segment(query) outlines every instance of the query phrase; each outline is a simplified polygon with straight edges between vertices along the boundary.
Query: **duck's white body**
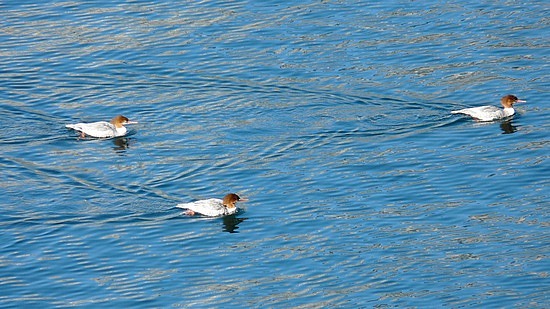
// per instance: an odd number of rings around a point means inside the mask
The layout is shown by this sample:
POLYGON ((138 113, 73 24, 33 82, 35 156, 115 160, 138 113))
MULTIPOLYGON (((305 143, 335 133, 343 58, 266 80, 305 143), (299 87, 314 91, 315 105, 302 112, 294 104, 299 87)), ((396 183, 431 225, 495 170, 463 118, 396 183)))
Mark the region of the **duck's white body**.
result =
POLYGON ((492 121, 502 119, 514 115, 515 111, 513 107, 507 108, 500 108, 493 106, 483 106, 479 107, 469 108, 450 112, 453 114, 463 114, 468 115, 477 120, 482 121, 492 121))
POLYGON ((187 209, 192 211, 192 212, 201 214, 205 216, 213 216, 211 217, 219 216, 223 216, 233 214, 237 212, 237 207, 231 207, 233 208, 226 207, 221 199, 213 198, 209 199, 201 200, 189 203, 184 203, 176 205, 176 207, 187 209))
POLYGON ((98 138, 110 138, 114 137, 123 136, 127 133, 127 129, 123 125, 138 123, 136 122, 132 122, 127 118, 121 115, 118 115, 109 122, 104 121, 89 123, 82 123, 70 124, 66 125, 67 128, 76 130, 80 132, 82 137, 84 137, 87 135, 98 138))
POLYGON ((108 138, 122 136, 126 134, 128 130, 124 126, 117 128, 112 124, 108 122, 104 121, 100 121, 101 122, 68 124, 66 127, 83 133, 90 136, 98 138, 108 138))

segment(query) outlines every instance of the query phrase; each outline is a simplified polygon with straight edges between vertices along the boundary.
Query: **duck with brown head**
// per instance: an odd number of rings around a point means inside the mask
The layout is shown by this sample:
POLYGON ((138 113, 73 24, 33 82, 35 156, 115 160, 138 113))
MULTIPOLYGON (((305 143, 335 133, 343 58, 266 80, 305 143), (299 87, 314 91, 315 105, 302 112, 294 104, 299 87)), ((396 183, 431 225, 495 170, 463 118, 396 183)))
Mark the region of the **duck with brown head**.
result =
POLYGON ((176 207, 186 209, 186 213, 189 215, 199 214, 212 217, 229 215, 237 212, 236 203, 245 201, 247 200, 240 198, 237 194, 231 193, 224 196, 223 200, 215 198, 207 199, 188 203, 184 203, 176 205, 176 207))
POLYGON ((463 109, 450 112, 453 114, 464 114, 469 116, 479 121, 492 121, 502 119, 514 115, 515 113, 513 106, 516 103, 523 102, 527 102, 519 99, 513 95, 507 95, 501 98, 501 102, 503 109, 498 108, 494 106, 485 106, 470 108, 463 109))
POLYGON ((89 123, 82 123, 70 124, 66 125, 67 128, 75 130, 79 132, 81 137, 86 137, 86 135, 97 138, 109 138, 113 137, 124 136, 127 132, 125 125, 129 124, 133 124, 138 123, 131 121, 126 117, 121 115, 117 115, 109 122, 104 121, 89 123))

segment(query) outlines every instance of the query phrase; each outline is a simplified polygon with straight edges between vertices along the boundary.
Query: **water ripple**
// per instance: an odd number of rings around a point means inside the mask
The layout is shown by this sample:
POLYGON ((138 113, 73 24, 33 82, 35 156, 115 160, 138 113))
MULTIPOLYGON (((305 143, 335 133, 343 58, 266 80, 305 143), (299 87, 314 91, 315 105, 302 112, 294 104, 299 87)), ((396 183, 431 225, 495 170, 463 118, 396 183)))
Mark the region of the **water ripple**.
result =
POLYGON ((2 6, 0 64, 0 224, 1 306, 6 307, 56 306, 163 307, 370 307, 543 307, 548 301, 547 236, 548 113, 543 103, 547 81, 544 30, 548 22, 542 0, 526 5, 501 1, 490 3, 407 3, 295 2, 279 3, 138 1, 121 3, 68 1, 38 3, 7 3, 2 6), (511 92, 528 100, 511 120, 483 124, 449 114, 450 110, 478 105, 497 104, 500 97, 511 92), (175 204, 222 195, 230 191, 249 198, 236 215, 223 218, 187 217, 175 204), (106 140, 81 139, 63 126, 69 122, 109 120, 118 113, 139 121, 126 137, 106 140))

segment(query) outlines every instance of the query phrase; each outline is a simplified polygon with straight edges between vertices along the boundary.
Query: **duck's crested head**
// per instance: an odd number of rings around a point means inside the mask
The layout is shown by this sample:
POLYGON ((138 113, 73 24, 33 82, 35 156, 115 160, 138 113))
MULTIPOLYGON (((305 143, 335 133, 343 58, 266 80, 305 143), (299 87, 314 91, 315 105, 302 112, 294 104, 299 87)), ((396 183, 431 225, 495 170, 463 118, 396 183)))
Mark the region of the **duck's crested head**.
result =
POLYGON ((225 195, 223 199, 223 205, 227 207, 228 208, 235 208, 236 206, 236 202, 242 199, 236 194, 232 193, 225 195))
POLYGON ((110 121, 115 127, 119 128, 128 123, 129 121, 130 120, 126 117, 122 115, 117 115, 110 121))
POLYGON ((134 121, 131 121, 126 117, 122 115, 117 115, 110 121, 115 127, 120 128, 125 125, 130 124, 135 124, 138 122, 134 121))
POLYGON ((513 104, 520 102, 526 102, 523 100, 518 99, 515 95, 514 95, 508 94, 510 95, 503 96, 501 99, 501 103, 504 107, 505 108, 512 108, 513 104))

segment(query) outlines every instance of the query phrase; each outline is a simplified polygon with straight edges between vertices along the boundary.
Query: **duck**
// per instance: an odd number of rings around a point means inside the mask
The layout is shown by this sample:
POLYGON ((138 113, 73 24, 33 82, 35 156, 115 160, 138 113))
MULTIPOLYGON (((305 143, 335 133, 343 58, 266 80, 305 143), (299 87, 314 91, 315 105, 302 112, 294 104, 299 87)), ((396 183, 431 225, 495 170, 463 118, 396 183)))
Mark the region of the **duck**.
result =
POLYGON ((483 106, 463 109, 459 110, 451 111, 452 114, 464 114, 470 116, 474 119, 480 121, 492 121, 506 118, 516 114, 512 104, 523 102, 527 102, 519 99, 514 95, 506 95, 501 98, 501 102, 503 109, 493 106, 483 106))
POLYGON ((223 199, 213 198, 208 199, 200 200, 194 202, 177 204, 176 207, 186 209, 186 214, 192 216, 198 214, 209 217, 215 217, 231 215, 236 213, 238 209, 235 204, 239 201, 246 201, 246 199, 243 199, 234 193, 230 193, 225 195, 223 199))
POLYGON ((80 137, 84 138, 87 135, 97 138, 109 138, 122 136, 126 135, 127 131, 124 125, 132 124, 136 124, 136 121, 131 121, 126 117, 122 115, 116 115, 110 122, 102 121, 89 123, 85 123, 67 124, 66 128, 72 129, 80 132, 80 137))

